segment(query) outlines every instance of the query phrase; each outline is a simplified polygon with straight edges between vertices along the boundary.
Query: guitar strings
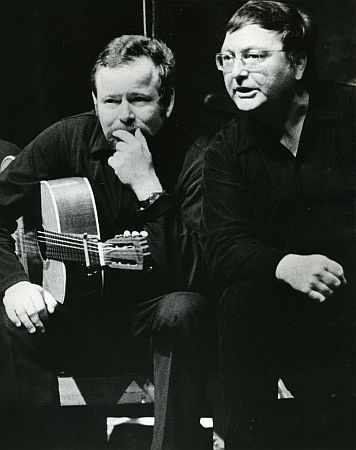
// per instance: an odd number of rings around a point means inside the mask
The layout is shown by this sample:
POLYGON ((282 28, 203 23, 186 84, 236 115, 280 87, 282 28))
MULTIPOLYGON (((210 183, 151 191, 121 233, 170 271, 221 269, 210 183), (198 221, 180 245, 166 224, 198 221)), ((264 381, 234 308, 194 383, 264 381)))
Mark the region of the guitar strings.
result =
MULTIPOLYGON (((69 250, 78 251, 76 256, 72 254, 73 258, 75 256, 81 260, 82 253, 84 249, 83 239, 78 237, 54 232, 37 230, 37 241, 26 238, 23 241, 25 249, 28 250, 32 249, 38 251, 37 242, 40 243, 44 243, 49 245, 49 249, 47 249, 47 253, 53 255, 59 254, 60 255, 64 253, 69 256, 69 250)), ((138 251, 134 245, 128 245, 124 241, 128 239, 124 235, 122 238, 118 237, 116 238, 116 242, 123 243, 125 247, 117 247, 120 249, 121 253, 124 252, 126 257, 130 256, 133 258, 137 257, 138 251)), ((99 246, 99 242, 93 242, 88 239, 87 241, 89 253, 96 256, 100 254, 99 246)), ((102 246, 104 254, 114 253, 117 249, 109 244, 102 243, 102 246)), ((139 237, 135 237, 136 241, 140 241, 141 252, 149 248, 143 237, 137 236, 139 237)))
MULTIPOLYGON (((84 249, 83 241, 79 239, 75 242, 71 242, 71 240, 63 241, 59 239, 53 238, 48 238, 44 236, 40 237, 40 236, 36 239, 40 243, 44 243, 50 246, 55 246, 51 248, 52 252, 58 250, 60 253, 61 249, 64 253, 67 251, 78 250, 78 253, 81 255, 84 249)), ((134 245, 126 245, 122 247, 110 247, 110 244, 106 246, 103 242, 103 252, 106 254, 112 253, 116 251, 124 252, 126 256, 135 256, 140 250, 135 249, 134 245)), ((91 254, 95 254, 99 255, 100 251, 98 248, 98 243, 88 243, 88 249, 91 254)))
MULTIPOLYGON (((83 238, 49 231, 44 231, 38 230, 37 232, 38 236, 41 236, 45 238, 48 236, 54 240, 58 239, 58 242, 69 242, 75 244, 75 243, 82 244, 83 242, 83 238)), ((124 236, 122 237, 116 237, 115 240, 116 243, 121 243, 126 247, 130 246, 127 243, 128 238, 124 236)), ((87 242, 88 246, 92 246, 93 248, 97 248, 100 242, 94 242, 88 238, 87 242)), ((142 247, 142 243, 146 243, 146 241, 143 237, 137 236, 131 239, 135 239, 142 247)), ((111 245, 104 242, 102 245, 111 245)), ((130 247, 135 247, 132 243, 130 247)))
MULTIPOLYGON (((38 237, 48 238, 64 242, 73 243, 83 243, 83 238, 81 238, 65 234, 56 233, 56 232, 38 230, 37 233, 38 237)), ((94 243, 89 239, 87 240, 88 246, 92 246, 94 247, 98 245, 98 242, 94 243)))
MULTIPOLYGON (((64 245, 55 240, 51 240, 40 238, 38 238, 36 243, 33 240, 27 239, 24 240, 24 247, 27 251, 32 250, 38 252, 38 247, 37 242, 46 244, 53 245, 52 249, 54 252, 55 248, 66 250, 64 249, 73 250, 77 250, 80 255, 83 251, 83 246, 77 245, 78 246, 68 245, 64 245)), ((137 251, 131 246, 124 247, 118 247, 120 252, 124 252, 126 256, 132 255, 133 256, 137 255, 137 251)), ((104 245, 103 250, 104 254, 109 254, 119 250, 114 247, 105 247, 104 245)), ((101 252, 94 248, 89 250, 91 254, 98 254, 101 252)), ((146 246, 148 249, 148 245, 141 248, 144 252, 146 246)))
MULTIPOLYGON (((45 259, 50 259, 55 260, 84 262, 83 252, 83 248, 77 248, 64 251, 63 248, 53 247, 50 243, 46 250, 45 259)), ((123 262, 136 261, 140 253, 134 250, 131 250, 120 248, 119 252, 120 254, 117 259, 123 262)), ((18 255, 25 253, 31 254, 38 254, 40 253, 38 245, 35 242, 27 241, 21 246, 21 250, 18 255)), ((90 257, 92 264, 101 266, 99 255, 99 252, 95 251, 89 251, 90 257)), ((118 253, 117 249, 104 248, 104 258, 106 258, 113 253, 118 253)), ((144 256, 148 254, 142 248, 141 254, 144 256)), ((48 243, 46 241, 42 241, 48 243)))

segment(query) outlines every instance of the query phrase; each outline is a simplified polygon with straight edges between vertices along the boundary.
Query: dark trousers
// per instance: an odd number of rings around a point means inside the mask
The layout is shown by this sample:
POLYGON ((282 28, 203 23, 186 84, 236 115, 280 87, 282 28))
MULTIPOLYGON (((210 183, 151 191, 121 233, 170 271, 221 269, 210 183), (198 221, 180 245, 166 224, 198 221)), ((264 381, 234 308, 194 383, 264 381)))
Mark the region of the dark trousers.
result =
MULTIPOLYGON (((114 372, 153 369, 155 392, 155 423, 151 450, 195 450, 200 448, 201 428, 199 423, 208 369, 210 344, 207 337, 210 332, 209 306, 206 299, 200 294, 188 292, 176 292, 141 303, 131 318, 122 319, 113 327, 115 320, 111 316, 109 331, 105 326, 105 320, 99 316, 89 321, 89 315, 79 316, 60 304, 46 325, 46 333, 30 335, 24 328, 16 328, 8 319, 3 307, 0 308, 0 331, 1 335, 0 350, 0 400, 4 418, 16 420, 16 411, 36 411, 42 416, 38 434, 45 434, 45 411, 59 404, 59 399, 56 367, 67 370, 71 373, 90 372, 94 374, 104 371, 114 372), (13 416, 8 413, 14 411, 13 416)), ((48 440, 45 448, 51 449, 48 440)))
MULTIPOLYGON (((322 304, 314 302, 285 285, 266 286, 251 282, 241 282, 226 289, 219 303, 219 352, 224 388, 225 449, 230 450, 260 449, 269 450, 292 448, 293 439, 299 439, 303 433, 307 433, 308 424, 303 422, 309 413, 332 397, 344 400, 346 416, 352 414, 352 398, 355 394, 354 350, 354 317, 355 293, 350 285, 338 296, 322 304), (277 400, 277 384, 281 377, 296 400, 277 400)), ((327 420, 318 416, 321 422, 327 420)), ((353 419, 348 416, 348 424, 353 419)))

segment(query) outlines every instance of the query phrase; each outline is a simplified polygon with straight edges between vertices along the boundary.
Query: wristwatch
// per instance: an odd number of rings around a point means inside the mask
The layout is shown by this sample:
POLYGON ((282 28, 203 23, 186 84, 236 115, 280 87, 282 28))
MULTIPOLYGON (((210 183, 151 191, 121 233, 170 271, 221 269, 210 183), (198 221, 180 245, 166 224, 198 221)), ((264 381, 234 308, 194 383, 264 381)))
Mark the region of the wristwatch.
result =
POLYGON ((147 199, 140 201, 139 202, 140 210, 145 209, 152 205, 155 202, 161 197, 166 195, 166 192, 164 191, 160 191, 162 192, 153 192, 147 199))

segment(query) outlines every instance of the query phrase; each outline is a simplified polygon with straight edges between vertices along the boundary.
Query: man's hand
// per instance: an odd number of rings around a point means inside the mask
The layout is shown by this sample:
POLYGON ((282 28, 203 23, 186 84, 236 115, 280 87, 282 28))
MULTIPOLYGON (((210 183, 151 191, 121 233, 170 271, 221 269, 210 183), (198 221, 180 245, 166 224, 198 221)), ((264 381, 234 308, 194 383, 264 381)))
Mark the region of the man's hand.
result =
POLYGON ((138 200, 145 200, 153 192, 159 192, 163 190, 155 171, 152 160, 152 156, 150 152, 145 138, 140 129, 136 129, 134 136, 126 130, 117 130, 112 134, 120 140, 116 145, 116 153, 108 159, 108 163, 113 169, 115 173, 122 183, 130 186, 137 196, 138 200))
POLYGON ((13 324, 19 328, 23 324, 30 333, 34 333, 37 329, 42 332, 44 332, 44 323, 48 317, 48 313, 53 313, 56 307, 57 303, 50 293, 44 290, 41 286, 25 281, 21 281, 10 287, 5 292, 3 301, 7 315, 13 324))
POLYGON ((336 262, 322 255, 301 255, 289 254, 282 259, 278 265, 276 271, 276 278, 286 282, 294 289, 306 294, 311 298, 323 302, 327 298, 331 296, 339 286, 347 283, 344 275, 342 266, 336 262))

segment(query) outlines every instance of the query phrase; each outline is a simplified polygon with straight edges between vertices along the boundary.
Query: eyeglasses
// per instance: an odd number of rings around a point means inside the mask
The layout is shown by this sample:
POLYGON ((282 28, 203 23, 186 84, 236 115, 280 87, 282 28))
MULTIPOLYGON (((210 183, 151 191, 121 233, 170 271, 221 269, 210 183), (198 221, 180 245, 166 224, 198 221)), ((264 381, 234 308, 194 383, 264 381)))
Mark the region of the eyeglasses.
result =
POLYGON ((216 62, 217 69, 225 73, 232 72, 236 59, 240 59, 243 65, 246 70, 252 70, 258 68, 270 57, 272 53, 277 52, 282 52, 285 50, 247 50, 235 55, 228 53, 217 53, 215 58, 216 62))

